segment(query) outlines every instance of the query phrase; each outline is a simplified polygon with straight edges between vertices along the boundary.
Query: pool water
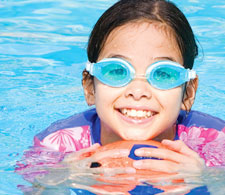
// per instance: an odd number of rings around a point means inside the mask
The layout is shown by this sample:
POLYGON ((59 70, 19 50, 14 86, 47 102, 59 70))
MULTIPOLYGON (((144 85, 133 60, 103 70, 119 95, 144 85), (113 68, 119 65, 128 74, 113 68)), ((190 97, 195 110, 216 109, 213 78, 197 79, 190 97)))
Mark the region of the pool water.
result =
MULTIPOLYGON (((23 151, 31 145, 33 136, 45 128, 51 123, 59 119, 64 118, 88 108, 85 102, 81 85, 81 74, 87 59, 86 51, 88 36, 93 26, 102 12, 115 2, 111 0, 78 0, 74 1, 68 0, 2 0, 0 3, 0 94, 0 151, 0 194, 22 194, 16 185, 27 185, 27 182, 23 180, 20 176, 14 173, 14 166, 18 160, 22 158, 23 151)), ((212 1, 198 0, 189 0, 185 1, 173 0, 184 12, 192 26, 195 34, 200 44, 200 53, 198 58, 195 63, 195 68, 199 76, 200 81, 195 104, 193 108, 216 116, 225 119, 225 85, 224 81, 225 69, 225 1, 217 0, 212 1)), ((225 183, 218 183, 210 187, 211 193, 218 192, 219 186, 224 186, 225 183)), ((225 194, 225 190, 221 193, 225 194)))

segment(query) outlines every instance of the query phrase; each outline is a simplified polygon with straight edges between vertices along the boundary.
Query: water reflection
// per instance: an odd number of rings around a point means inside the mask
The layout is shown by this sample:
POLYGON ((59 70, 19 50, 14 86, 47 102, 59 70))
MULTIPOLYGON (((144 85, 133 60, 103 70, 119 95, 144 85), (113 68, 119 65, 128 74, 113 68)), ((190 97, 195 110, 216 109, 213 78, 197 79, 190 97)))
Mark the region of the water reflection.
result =
MULTIPOLYGON (((7 194, 21 194, 17 189, 17 184, 25 183, 19 176, 13 173, 15 162, 20 159, 24 150, 31 145, 33 136, 54 121, 68 116, 87 108, 84 99, 80 85, 81 73, 86 61, 86 44, 90 30, 100 14, 117 0, 78 0, 74 1, 68 0, 2 0, 0 4, 0 62, 0 90, 1 94, 0 103, 0 131, 1 139, 0 146, 2 150, 0 154, 0 169, 1 173, 0 182, 0 193, 7 194)), ((225 22, 224 1, 218 0, 211 1, 197 0, 191 0, 185 1, 173 0, 185 12, 204 51, 204 58, 200 52, 200 59, 195 64, 200 80, 199 90, 194 108, 225 119, 224 105, 225 99, 224 95, 225 87, 224 83, 225 41, 225 22)), ((207 171, 202 179, 212 194, 224 194, 224 171, 220 169, 212 169, 207 171)), ((43 188, 47 194, 67 194, 63 191, 73 194, 79 194, 79 189, 75 192, 64 186, 41 186, 32 188, 36 192, 43 188)), ((81 188, 95 190, 90 185, 74 186, 72 187, 81 188)), ((192 185, 191 179, 184 185, 192 185)), ((96 182, 94 176, 94 180, 88 180, 87 183, 96 182)), ((145 186, 149 184, 143 184, 140 188, 145 186)), ((85 181, 82 177, 78 180, 85 181)))
MULTIPOLYGON (((205 168, 201 174, 192 174, 188 173, 178 174, 172 174, 152 173, 152 175, 120 174, 116 174, 114 175, 105 173, 104 175, 99 173, 100 172, 99 168, 93 168, 92 171, 79 168, 75 168, 71 165, 63 163, 58 163, 45 166, 39 166, 22 169, 17 173, 23 174, 28 180, 32 180, 33 185, 32 187, 24 186, 19 186, 25 195, 52 194, 90 194, 107 195, 111 194, 118 195, 142 195, 158 194, 162 195, 177 194, 179 195, 184 194, 192 195, 197 193, 202 194, 221 195, 225 195, 225 168, 221 167, 205 168)), ((56 159, 60 160, 63 157, 58 153, 54 153, 54 160, 57 161, 56 159)), ((47 161, 52 162, 51 157, 47 161)), ((49 155, 49 151, 47 151, 49 155)))

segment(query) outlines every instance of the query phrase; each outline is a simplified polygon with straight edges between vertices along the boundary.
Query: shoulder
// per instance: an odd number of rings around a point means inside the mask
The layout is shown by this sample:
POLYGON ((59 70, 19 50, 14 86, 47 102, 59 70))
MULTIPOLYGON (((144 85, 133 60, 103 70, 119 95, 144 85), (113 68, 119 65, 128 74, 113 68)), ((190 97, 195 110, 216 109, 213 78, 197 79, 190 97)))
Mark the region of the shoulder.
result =
POLYGON ((185 113, 181 112, 178 118, 178 122, 177 127, 179 139, 185 142, 188 146, 199 154, 206 162, 207 166, 225 165, 225 153, 223 152, 225 147, 225 121, 218 118, 205 113, 200 112, 196 111, 191 111, 186 118, 185 113))
POLYGON ((91 133, 91 132, 93 128, 98 122, 98 117, 95 109, 91 109, 86 111, 55 122, 48 127, 48 128, 38 134, 34 137, 34 145, 37 146, 45 147, 58 151, 64 152, 77 151, 83 148, 87 148, 88 147, 92 144, 91 133))
POLYGON ((53 123, 47 128, 43 131, 36 135, 39 139, 43 139, 45 137, 49 134, 54 132, 60 129, 74 128, 75 127, 88 126, 92 125, 94 122, 98 117, 95 109, 91 109, 77 114, 75 114, 65 119, 62 119, 57 121, 53 123))
POLYGON ((193 111, 189 112, 187 116, 186 115, 185 111, 181 111, 178 118, 178 124, 182 124, 188 127, 192 126, 196 126, 206 128, 213 128, 218 130, 219 131, 223 131, 225 126, 225 121, 217 117, 215 117, 211 115, 201 112, 197 111, 193 111))

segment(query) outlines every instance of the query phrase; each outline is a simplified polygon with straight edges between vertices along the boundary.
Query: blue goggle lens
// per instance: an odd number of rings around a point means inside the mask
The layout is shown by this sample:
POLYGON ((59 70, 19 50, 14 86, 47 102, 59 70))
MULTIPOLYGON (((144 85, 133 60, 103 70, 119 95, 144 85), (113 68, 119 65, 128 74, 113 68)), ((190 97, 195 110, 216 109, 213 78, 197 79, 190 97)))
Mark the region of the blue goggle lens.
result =
POLYGON ((156 65, 155 67, 151 69, 147 75, 147 79, 152 86, 159 89, 169 89, 174 88, 181 85, 188 80, 187 75, 188 77, 188 71, 182 67, 173 62, 166 62, 165 60, 164 64, 160 65, 156 65))
POLYGON ((155 71, 154 72, 153 77, 156 83, 157 81, 159 84, 163 84, 164 82, 168 82, 172 84, 173 83, 177 81, 180 77, 179 71, 178 73, 176 70, 170 68, 164 67, 159 69, 158 69, 155 71))
MULTIPOLYGON (((135 76, 135 71, 132 65, 125 61, 121 59, 115 58, 107 58, 97 63, 90 64, 86 68, 89 73, 94 76, 103 83, 110 86, 115 87, 121 87, 127 85, 135 76)), ((158 89, 164 89, 162 90, 171 89, 177 87, 181 85, 185 82, 191 79, 195 78, 195 71, 190 77, 189 72, 190 70, 185 69, 180 65, 175 62, 169 61, 160 61, 156 62, 149 66, 146 72, 146 78, 150 84, 154 87, 158 89)))
POLYGON ((122 66, 119 64, 109 64, 105 66, 102 66, 101 69, 101 73, 103 76, 105 80, 111 81, 111 82, 116 80, 117 81, 123 80, 127 77, 128 73, 126 69, 122 66))
POLYGON ((105 59, 95 64, 93 66, 93 63, 90 71, 89 71, 91 75, 95 76, 95 77, 103 83, 110 86, 115 87, 120 87, 124 86, 130 82, 131 79, 132 81, 131 74, 132 76, 131 70, 133 67, 124 61, 123 61, 120 59, 115 59, 111 60, 109 59, 105 59))

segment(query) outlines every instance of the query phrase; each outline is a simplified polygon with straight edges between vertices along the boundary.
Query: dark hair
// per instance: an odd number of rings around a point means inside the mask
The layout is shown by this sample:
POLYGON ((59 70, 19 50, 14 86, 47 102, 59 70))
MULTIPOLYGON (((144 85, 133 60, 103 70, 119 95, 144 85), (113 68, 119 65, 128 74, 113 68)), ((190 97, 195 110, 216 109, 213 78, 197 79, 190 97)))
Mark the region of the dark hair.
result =
POLYGON ((198 55, 198 49, 193 32, 186 18, 182 12, 172 2, 164 0, 120 0, 107 10, 105 12, 99 19, 95 25, 93 29, 89 38, 88 46, 87 50, 89 62, 96 62, 107 38, 112 30, 129 22, 135 21, 137 20, 146 19, 150 21, 163 23, 172 29, 176 40, 181 52, 183 59, 185 68, 192 68, 193 66, 195 57, 198 55))

